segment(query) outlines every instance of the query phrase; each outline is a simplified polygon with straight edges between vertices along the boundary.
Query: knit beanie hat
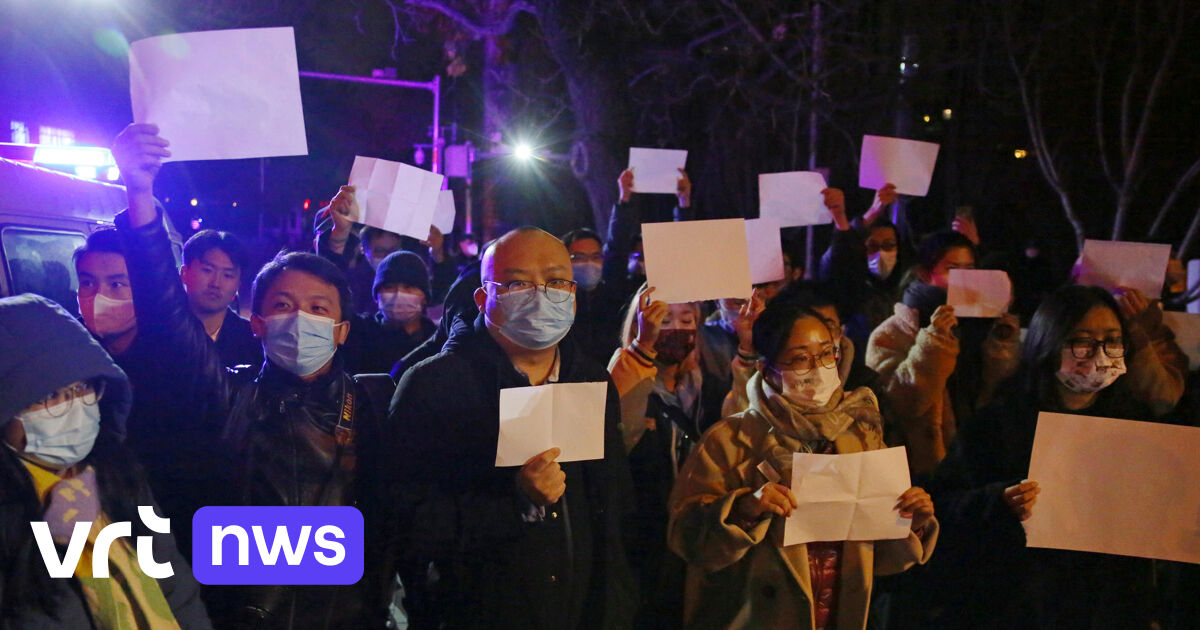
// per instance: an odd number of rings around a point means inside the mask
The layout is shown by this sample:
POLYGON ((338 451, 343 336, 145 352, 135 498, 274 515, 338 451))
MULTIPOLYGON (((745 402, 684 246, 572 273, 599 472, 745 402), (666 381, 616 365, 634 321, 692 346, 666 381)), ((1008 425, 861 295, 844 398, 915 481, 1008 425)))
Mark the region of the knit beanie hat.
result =
POLYGON ((106 380, 105 394, 101 402, 106 428, 123 437, 125 421, 131 400, 129 383, 125 374, 86 329, 59 305, 43 297, 31 294, 0 299, 0 426, 4 426, 22 411, 60 388, 75 382, 100 377, 106 380))
POLYGON ((381 286, 388 284, 405 284, 421 290, 425 296, 427 303, 431 300, 431 291, 429 270, 420 256, 412 252, 402 250, 390 254, 380 262, 377 268, 372 289, 373 296, 378 294, 381 286))

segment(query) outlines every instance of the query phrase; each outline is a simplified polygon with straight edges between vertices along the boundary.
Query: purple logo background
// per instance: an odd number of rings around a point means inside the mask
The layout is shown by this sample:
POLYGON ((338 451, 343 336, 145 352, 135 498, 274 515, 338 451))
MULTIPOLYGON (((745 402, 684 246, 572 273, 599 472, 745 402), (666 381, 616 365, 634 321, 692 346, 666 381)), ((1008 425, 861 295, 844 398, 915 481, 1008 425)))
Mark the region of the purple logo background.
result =
POLYGON ((364 527, 362 514, 355 508, 347 506, 299 506, 295 507, 257 506, 240 507, 224 506, 208 506, 195 511, 192 524, 193 541, 192 568, 195 578, 205 585, 351 585, 361 580, 364 564, 364 527), (213 565, 213 527, 235 530, 239 526, 245 533, 248 564, 239 565, 239 536, 226 532, 221 543, 221 565, 213 565), (287 549, 299 552, 303 526, 309 526, 307 539, 295 565, 289 563, 287 549), (326 566, 319 558, 330 562, 338 551, 336 545, 344 547, 344 557, 334 566, 326 566), (260 549, 277 551, 274 565, 266 564, 260 549), (341 529, 341 538, 331 529, 326 529, 322 541, 317 540, 319 531, 328 525, 341 529), (276 541, 280 526, 286 527, 287 541, 276 541), (261 529, 261 535, 254 530, 255 525, 261 529))

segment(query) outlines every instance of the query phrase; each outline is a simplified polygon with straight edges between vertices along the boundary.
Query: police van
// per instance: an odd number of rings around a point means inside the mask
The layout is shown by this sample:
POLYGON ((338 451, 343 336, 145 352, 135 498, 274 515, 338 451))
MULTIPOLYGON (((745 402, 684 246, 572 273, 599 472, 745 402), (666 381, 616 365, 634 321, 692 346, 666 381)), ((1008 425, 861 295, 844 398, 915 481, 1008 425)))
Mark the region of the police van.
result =
MULTIPOLYGON (((30 292, 55 300, 73 314, 78 315, 77 299, 78 280, 71 256, 91 232, 112 225, 114 215, 127 206, 125 187, 82 178, 30 164, 0 158, 0 298, 30 292)), ((178 265, 182 250, 182 238, 167 217, 166 221, 178 265)))

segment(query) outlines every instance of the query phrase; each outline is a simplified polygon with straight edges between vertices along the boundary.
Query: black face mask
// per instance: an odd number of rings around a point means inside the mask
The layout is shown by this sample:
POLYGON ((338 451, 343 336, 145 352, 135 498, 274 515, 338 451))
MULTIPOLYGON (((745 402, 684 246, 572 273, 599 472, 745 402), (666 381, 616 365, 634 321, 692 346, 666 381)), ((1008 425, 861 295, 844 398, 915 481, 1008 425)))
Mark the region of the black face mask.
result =
POLYGON ((933 312, 940 306, 947 303, 947 290, 920 282, 912 282, 905 291, 902 298, 902 303, 917 310, 919 314, 919 326, 923 328, 929 325, 933 312))
POLYGON ((670 329, 661 331, 654 347, 657 354, 657 361, 667 365, 675 365, 680 363, 689 356, 695 348, 696 342, 696 330, 680 329, 670 329))

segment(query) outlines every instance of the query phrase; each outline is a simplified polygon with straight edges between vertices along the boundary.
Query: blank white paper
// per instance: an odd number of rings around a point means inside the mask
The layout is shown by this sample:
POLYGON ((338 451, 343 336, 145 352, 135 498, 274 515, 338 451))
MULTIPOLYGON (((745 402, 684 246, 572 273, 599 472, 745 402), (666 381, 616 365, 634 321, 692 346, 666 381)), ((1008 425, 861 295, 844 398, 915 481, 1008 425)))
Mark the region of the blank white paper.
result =
POLYGON ((859 187, 877 190, 889 183, 895 184, 897 193, 921 197, 928 193, 940 146, 935 143, 888 137, 864 135, 860 157, 859 187))
POLYGON ((129 50, 131 99, 134 122, 158 124, 160 136, 170 141, 171 157, 163 161, 234 159, 300 155, 308 154, 293 31, 291 27, 240 29, 170 34, 146 38, 132 43, 129 50))
POLYGON ((778 222, 771 218, 745 220, 746 237, 752 284, 778 281, 784 279, 785 271, 782 251, 781 230, 778 222))
POLYGON ((497 446, 496 467, 521 466, 532 457, 556 446, 562 451, 556 461, 563 462, 603 459, 604 455, 604 426, 608 382, 588 383, 560 383, 500 390, 499 436, 497 446))
POLYGON ((633 170, 634 180, 634 193, 659 193, 676 194, 681 173, 678 171, 686 166, 687 150, 640 148, 635 147, 630 149, 628 168, 633 170))
POLYGON ((456 211, 454 194, 452 190, 440 190, 437 205, 433 219, 433 226, 437 228, 442 234, 449 234, 453 231, 456 215, 456 211))
POLYGON ((1095 240, 1085 240, 1079 276, 1076 283, 1083 285, 1094 285, 1112 291, 1120 287, 1136 289, 1152 300, 1160 297, 1165 279, 1171 246, 1163 244, 1095 240))
POLYGON ((752 286, 744 219, 723 219, 677 222, 647 223, 642 226, 644 254, 648 286, 656 287, 654 299, 670 303, 678 303, 726 298, 750 298, 752 286))
POLYGON ((1028 477, 1042 488, 1030 518, 1023 522, 1028 546, 1114 554, 1200 564, 1200 484, 1195 483, 1200 474, 1200 428, 1138 421, 1049 413, 1039 414, 1028 477))
POLYGON ((828 187, 822 173, 805 171, 796 172, 766 173, 758 175, 759 191, 759 216, 776 220, 781 227, 791 227, 828 224, 834 220, 824 203, 824 196, 821 191, 828 187))
POLYGON ((906 538, 911 530, 911 518, 901 518, 895 506, 900 496, 911 487, 906 453, 903 446, 881 450, 835 455, 793 453, 791 489, 799 505, 785 521, 784 546, 817 541, 862 541, 906 538))
POLYGON ((947 305, 954 306, 955 317, 986 318, 996 318, 1006 313, 1012 296, 1011 282, 1007 273, 1001 270, 982 270, 952 269, 949 273, 949 281, 947 297, 947 305))
POLYGON ((356 155, 348 183, 356 187, 356 197, 362 210, 362 223, 392 232, 422 240, 428 239, 436 210, 444 176, 402 163, 356 155))

